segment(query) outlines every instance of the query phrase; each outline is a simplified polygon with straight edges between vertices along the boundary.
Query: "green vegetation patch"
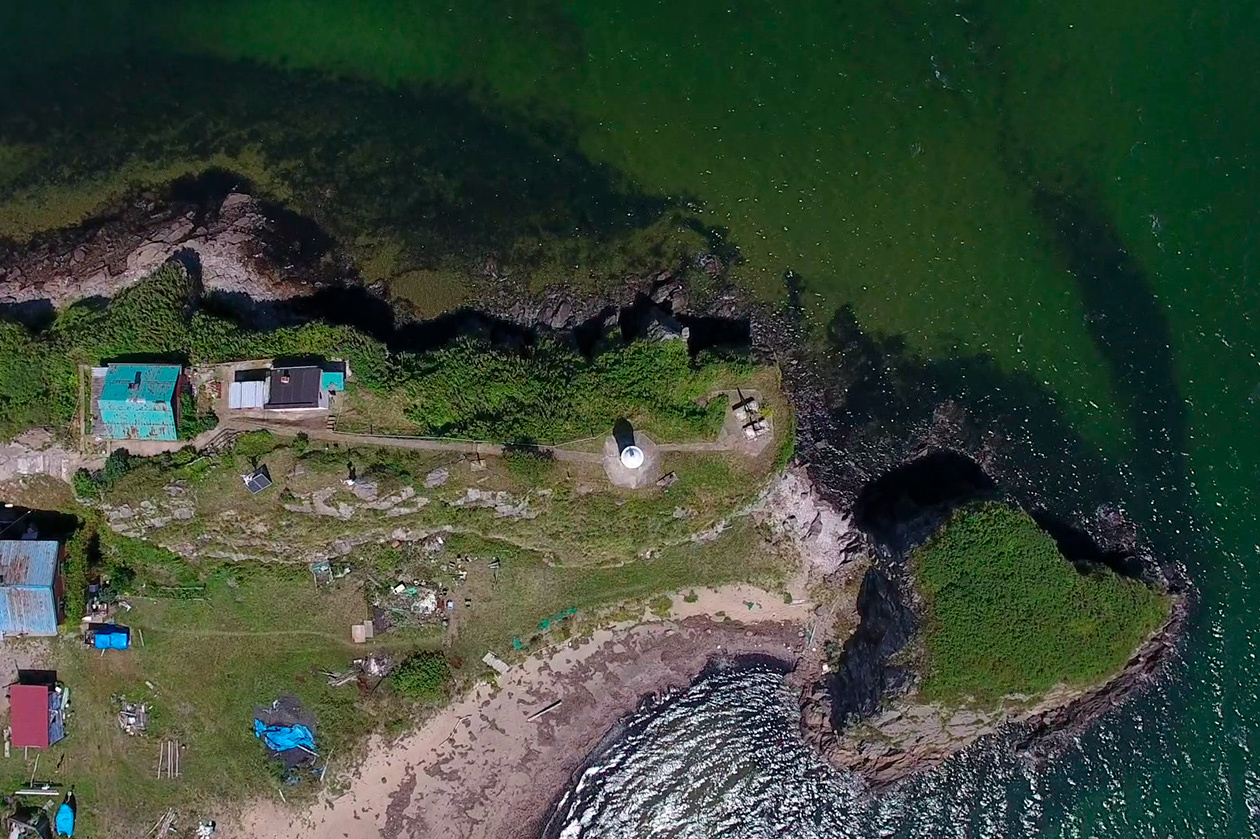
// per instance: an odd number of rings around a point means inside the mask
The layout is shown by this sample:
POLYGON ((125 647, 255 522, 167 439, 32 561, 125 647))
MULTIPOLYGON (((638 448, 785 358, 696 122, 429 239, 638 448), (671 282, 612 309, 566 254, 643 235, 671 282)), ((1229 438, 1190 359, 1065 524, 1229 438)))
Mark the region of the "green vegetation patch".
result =
POLYGON ((439 652, 431 651, 420 651, 409 657, 390 673, 389 680, 392 688, 403 697, 421 702, 438 702, 446 696, 451 680, 451 673, 445 657, 439 652))
MULTIPOLYGON (((716 388, 745 383, 755 370, 745 359, 703 354, 693 359, 684 341, 614 343, 590 359, 558 339, 545 337, 525 348, 506 348, 468 337, 426 352, 392 352, 385 344, 354 328, 317 322, 264 332, 249 331, 230 320, 196 309, 195 286, 182 269, 168 266, 117 295, 104 308, 73 306, 60 313, 49 330, 36 334, 18 324, 0 324, 0 440, 35 426, 69 427, 84 388, 77 367, 128 358, 198 364, 284 356, 321 356, 348 360, 356 388, 371 393, 386 415, 405 417, 413 433, 515 442, 562 442, 606 433, 622 417, 662 440, 717 436, 726 410, 724 400, 703 400, 716 388)), ((181 418, 180 438, 188 439, 213 427, 218 418, 188 397, 181 418)))
POLYGON ((1083 575, 1059 553, 1055 543, 1025 512, 992 502, 961 510, 935 535, 915 552, 912 562, 916 582, 927 604, 923 642, 927 665, 921 692, 924 699, 948 702, 993 702, 1008 696, 1037 696, 1060 684, 1083 686, 1095 684, 1118 672, 1141 642, 1166 620, 1168 599, 1139 581, 1123 578, 1102 567, 1083 575))
POLYGON ((747 374, 751 368, 742 362, 706 356, 693 360, 684 341, 617 343, 589 360, 560 341, 544 339, 525 351, 494 347, 469 339, 462 339, 447 347, 401 358, 402 382, 398 388, 405 393, 409 416, 424 434, 513 441, 559 442, 606 433, 617 419, 626 418, 663 438, 714 436, 720 430, 726 406, 718 401, 703 407, 699 401, 715 387, 723 374, 747 374))

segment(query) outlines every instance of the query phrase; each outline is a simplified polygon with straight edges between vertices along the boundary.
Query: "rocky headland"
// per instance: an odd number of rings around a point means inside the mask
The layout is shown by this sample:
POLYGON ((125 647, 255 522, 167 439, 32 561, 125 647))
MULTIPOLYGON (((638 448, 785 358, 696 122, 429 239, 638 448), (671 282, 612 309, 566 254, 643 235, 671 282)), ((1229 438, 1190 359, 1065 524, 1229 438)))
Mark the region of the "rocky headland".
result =
MULTIPOLYGON (((1120 508, 1126 496, 1124 476, 1095 454, 1058 413, 1043 410, 1043 392, 1024 380, 1009 380, 981 361, 964 388, 952 375, 957 371, 914 359, 902 347, 866 336, 848 310, 837 312, 819 348, 797 311, 755 302, 724 282, 726 265, 710 253, 647 276, 631 277, 597 296, 572 288, 533 292, 503 286, 479 302, 477 311, 455 313, 436 325, 416 323, 379 289, 362 289, 353 265, 315 224, 250 195, 197 182, 164 195, 140 196, 108 216, 22 244, 0 242, 0 307, 31 323, 75 302, 111 296, 172 259, 184 265, 210 293, 252 325, 267 326, 320 314, 319 295, 348 293, 389 330, 522 329, 564 331, 586 346, 613 330, 628 328, 686 338, 699 347, 739 338, 779 364, 797 415, 797 466, 765 496, 758 511, 806 557, 815 583, 861 581, 853 608, 857 628, 847 637, 818 636, 819 649, 835 642, 834 655, 800 653, 791 678, 802 692, 802 732, 834 765, 857 772, 876 789, 938 764, 983 737, 996 737, 1033 759, 1069 745, 1077 733, 1161 676, 1174 660, 1192 600, 1180 566, 1162 557, 1120 508), (996 496, 1027 510, 1056 537, 1068 558, 1103 562, 1121 573, 1141 577, 1173 594, 1171 617, 1112 680, 1089 689, 1063 690, 991 711, 943 708, 914 702, 915 671, 899 655, 919 630, 920 611, 904 566, 907 553, 935 530, 953 508, 971 498, 996 496), (1005 401, 969 399, 976 378, 999 380, 1005 401)), ((152 511, 111 511, 120 527, 132 527, 152 511)), ((801 299, 800 278, 788 277, 789 300, 801 299)))

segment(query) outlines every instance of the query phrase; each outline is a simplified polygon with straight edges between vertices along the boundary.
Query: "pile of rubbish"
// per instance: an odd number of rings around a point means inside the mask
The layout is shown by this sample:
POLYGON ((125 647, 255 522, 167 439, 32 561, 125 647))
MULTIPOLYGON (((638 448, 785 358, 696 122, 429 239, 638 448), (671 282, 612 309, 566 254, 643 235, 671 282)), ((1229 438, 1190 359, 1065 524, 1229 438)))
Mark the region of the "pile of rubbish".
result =
POLYGON ((365 657, 355 659, 349 670, 339 672, 325 671, 330 687, 338 687, 355 682, 364 687, 369 688, 387 675, 393 669, 395 662, 391 656, 383 652, 375 652, 365 657))
POLYGON ((54 836, 61 837, 74 837, 77 803, 73 787, 53 812, 54 800, 60 795, 55 785, 46 787, 16 790, 11 800, 12 806, 4 819, 9 839, 50 839, 54 836), (32 797, 45 798, 44 803, 36 805, 28 802, 32 797))
POLYGON ((306 713, 296 697, 288 695, 276 699, 269 708, 256 709, 253 728, 256 737, 261 740, 271 756, 282 761, 288 769, 313 764, 319 755, 316 750, 314 718, 306 713))
POLYGON ((149 704, 130 702, 123 697, 116 697, 115 701, 120 707, 117 718, 120 728, 129 735, 134 736, 146 734, 149 712, 149 704))

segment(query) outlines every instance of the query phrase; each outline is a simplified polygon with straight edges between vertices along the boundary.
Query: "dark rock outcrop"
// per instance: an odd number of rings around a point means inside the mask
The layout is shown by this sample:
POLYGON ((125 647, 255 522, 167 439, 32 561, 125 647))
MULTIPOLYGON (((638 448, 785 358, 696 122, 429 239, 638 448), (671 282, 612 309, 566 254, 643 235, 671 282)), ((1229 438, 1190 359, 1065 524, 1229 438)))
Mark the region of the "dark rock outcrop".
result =
POLYGON ((857 629, 844 643, 837 668, 826 680, 830 699, 830 722, 834 729, 841 730, 851 722, 869 717, 886 701, 897 695, 909 684, 911 675, 906 667, 893 663, 892 659, 911 640, 920 622, 888 576, 877 567, 867 571, 860 587, 857 608, 862 620, 857 629))
POLYGON ((311 293, 318 287, 345 283, 354 277, 349 266, 337 257, 333 241, 312 222, 277 206, 235 190, 231 177, 215 173, 175 183, 165 194, 145 193, 78 227, 42 234, 24 245, 0 240, 0 303, 19 316, 39 315, 84 299, 109 298, 173 259, 181 263, 210 291, 262 300, 285 299, 311 293))

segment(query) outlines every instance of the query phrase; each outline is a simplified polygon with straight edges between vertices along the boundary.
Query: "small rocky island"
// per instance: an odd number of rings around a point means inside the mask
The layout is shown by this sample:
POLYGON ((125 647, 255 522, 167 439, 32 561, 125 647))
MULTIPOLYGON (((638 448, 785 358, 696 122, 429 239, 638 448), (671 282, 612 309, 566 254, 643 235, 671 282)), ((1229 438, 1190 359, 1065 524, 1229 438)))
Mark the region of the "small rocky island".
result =
POLYGON ((856 771, 877 789, 938 764, 981 737, 1006 731, 1015 747, 1030 753, 1046 753, 1142 684, 1165 660, 1185 618, 1185 599, 1153 560, 1140 554, 1134 535, 1115 510, 1102 510, 1093 533, 1044 518, 1045 526, 1000 494, 974 463, 953 452, 936 452, 909 463, 873 483, 859 500, 854 517, 868 540, 870 566, 863 572, 857 598, 858 627, 832 650, 826 676, 805 694, 804 732, 835 765, 856 771))

